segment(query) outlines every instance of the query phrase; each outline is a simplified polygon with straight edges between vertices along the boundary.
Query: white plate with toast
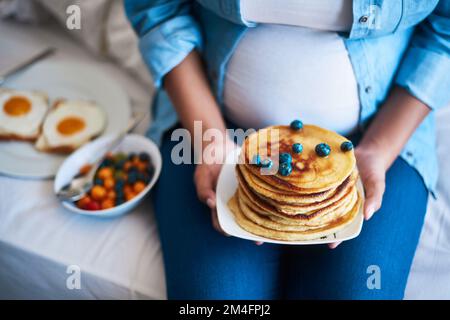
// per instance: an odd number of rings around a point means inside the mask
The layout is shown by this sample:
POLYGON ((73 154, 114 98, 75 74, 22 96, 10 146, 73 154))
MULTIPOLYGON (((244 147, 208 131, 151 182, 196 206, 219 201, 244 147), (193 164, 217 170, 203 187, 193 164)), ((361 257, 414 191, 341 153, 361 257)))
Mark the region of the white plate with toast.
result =
MULTIPOLYGON (((95 103, 104 115, 106 122, 99 136, 123 131, 129 123, 131 115, 130 103, 126 93, 116 81, 97 68, 76 62, 58 62, 44 61, 31 67, 4 84, 5 88, 23 91, 40 91, 48 94, 50 109, 58 100, 87 101, 95 103)), ((0 173, 12 176, 27 178, 51 178, 55 176, 59 167, 68 155, 51 152, 38 151, 34 144, 26 141, 0 141, 0 173)))
MULTIPOLYGON (((216 193, 217 197, 216 201, 218 218, 221 228, 229 235, 248 240, 259 242, 293 245, 304 245, 323 244, 349 240, 358 236, 361 231, 363 223, 363 206, 362 204, 359 212, 353 222, 340 231, 331 234, 327 236, 312 240, 294 241, 284 241, 271 239, 255 235, 243 229, 235 220, 234 215, 228 206, 228 202, 238 188, 238 184, 235 169, 240 149, 229 154, 219 176, 216 193)), ((362 183, 358 179, 357 186, 360 193, 364 194, 362 183)))

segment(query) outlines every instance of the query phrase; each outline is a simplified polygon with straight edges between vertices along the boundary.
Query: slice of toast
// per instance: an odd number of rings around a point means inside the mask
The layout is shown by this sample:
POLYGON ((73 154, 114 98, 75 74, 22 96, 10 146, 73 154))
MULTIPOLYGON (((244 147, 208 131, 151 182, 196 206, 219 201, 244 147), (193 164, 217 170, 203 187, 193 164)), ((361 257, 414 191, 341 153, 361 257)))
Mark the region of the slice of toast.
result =
POLYGON ((49 145, 44 135, 42 133, 38 138, 35 143, 35 148, 40 151, 43 152, 57 154, 67 154, 71 153, 77 149, 77 147, 73 146, 61 146, 53 147, 49 145))
MULTIPOLYGON (((76 147, 72 146, 60 146, 54 147, 50 146, 42 130, 41 131, 35 142, 35 148, 40 151, 42 152, 60 154, 68 154, 76 150, 76 147)), ((54 101, 48 113, 49 114, 54 110, 55 110, 67 100, 61 98, 54 101)))

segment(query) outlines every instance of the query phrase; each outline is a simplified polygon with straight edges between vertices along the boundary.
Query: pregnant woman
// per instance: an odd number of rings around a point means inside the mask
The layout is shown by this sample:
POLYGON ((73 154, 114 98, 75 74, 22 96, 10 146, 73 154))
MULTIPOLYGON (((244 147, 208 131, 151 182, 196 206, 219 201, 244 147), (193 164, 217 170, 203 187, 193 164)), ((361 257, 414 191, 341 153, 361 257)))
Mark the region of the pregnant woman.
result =
MULTIPOLYGON (((434 111, 450 103, 450 0, 398 0, 392 1, 342 0, 129 0, 125 3, 127 13, 140 39, 140 48, 158 89, 154 104, 154 121, 149 134, 160 143, 164 161, 161 178, 154 193, 155 208, 164 258, 169 299, 402 299, 423 223, 428 195, 433 195, 438 175, 435 148, 434 111), (364 214, 367 221, 359 237, 338 246, 287 246, 267 244, 260 245, 221 234, 215 210, 215 188, 221 164, 174 164, 171 159, 172 148, 179 142, 171 141, 171 130, 180 125, 187 129, 195 140, 194 121, 201 121, 203 131, 212 128, 225 132, 227 124, 243 128, 259 128, 276 124, 288 124, 294 119, 322 126, 348 136, 358 145, 355 152, 366 195, 364 214)), ((224 141, 203 142, 203 148, 212 146, 227 152, 224 141)))

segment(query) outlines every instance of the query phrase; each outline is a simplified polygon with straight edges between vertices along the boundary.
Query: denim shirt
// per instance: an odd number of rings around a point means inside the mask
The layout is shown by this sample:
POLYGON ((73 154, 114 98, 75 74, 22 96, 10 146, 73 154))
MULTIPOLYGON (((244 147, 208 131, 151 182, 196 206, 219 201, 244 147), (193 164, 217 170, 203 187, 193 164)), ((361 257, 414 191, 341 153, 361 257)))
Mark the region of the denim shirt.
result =
MULTIPOLYGON (((357 81, 361 107, 360 111, 359 128, 364 130, 386 98, 393 84, 403 87, 433 110, 446 106, 450 101, 450 0, 353 0, 353 23, 350 32, 341 34, 349 54, 357 81)), ((153 108, 153 123, 147 135, 159 143, 163 133, 177 123, 177 116, 166 93, 161 87, 162 78, 195 48, 200 51, 206 63, 208 76, 219 105, 223 103, 223 86, 227 63, 242 36, 256 24, 245 20, 241 17, 239 0, 125 0, 125 7, 128 17, 140 39, 140 50, 153 78, 157 91, 153 108)), ((435 112, 431 112, 409 139, 400 156, 420 173, 428 190, 434 193, 438 177, 438 170, 435 141, 435 112)))

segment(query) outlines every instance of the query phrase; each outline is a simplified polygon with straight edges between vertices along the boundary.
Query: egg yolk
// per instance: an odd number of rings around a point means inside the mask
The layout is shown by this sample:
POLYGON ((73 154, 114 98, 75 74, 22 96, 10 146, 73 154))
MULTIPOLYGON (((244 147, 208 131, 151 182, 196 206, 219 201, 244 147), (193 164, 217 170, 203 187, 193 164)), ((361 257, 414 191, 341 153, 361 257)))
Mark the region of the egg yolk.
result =
POLYGON ((82 118, 74 117, 67 117, 58 124, 57 128, 58 132, 62 134, 63 135, 71 135, 83 130, 85 127, 85 123, 83 119, 82 118))
POLYGON ((22 116, 28 113, 31 109, 31 104, 29 100, 27 98, 23 97, 15 96, 17 97, 11 97, 4 105, 4 109, 5 113, 11 116, 22 116))

